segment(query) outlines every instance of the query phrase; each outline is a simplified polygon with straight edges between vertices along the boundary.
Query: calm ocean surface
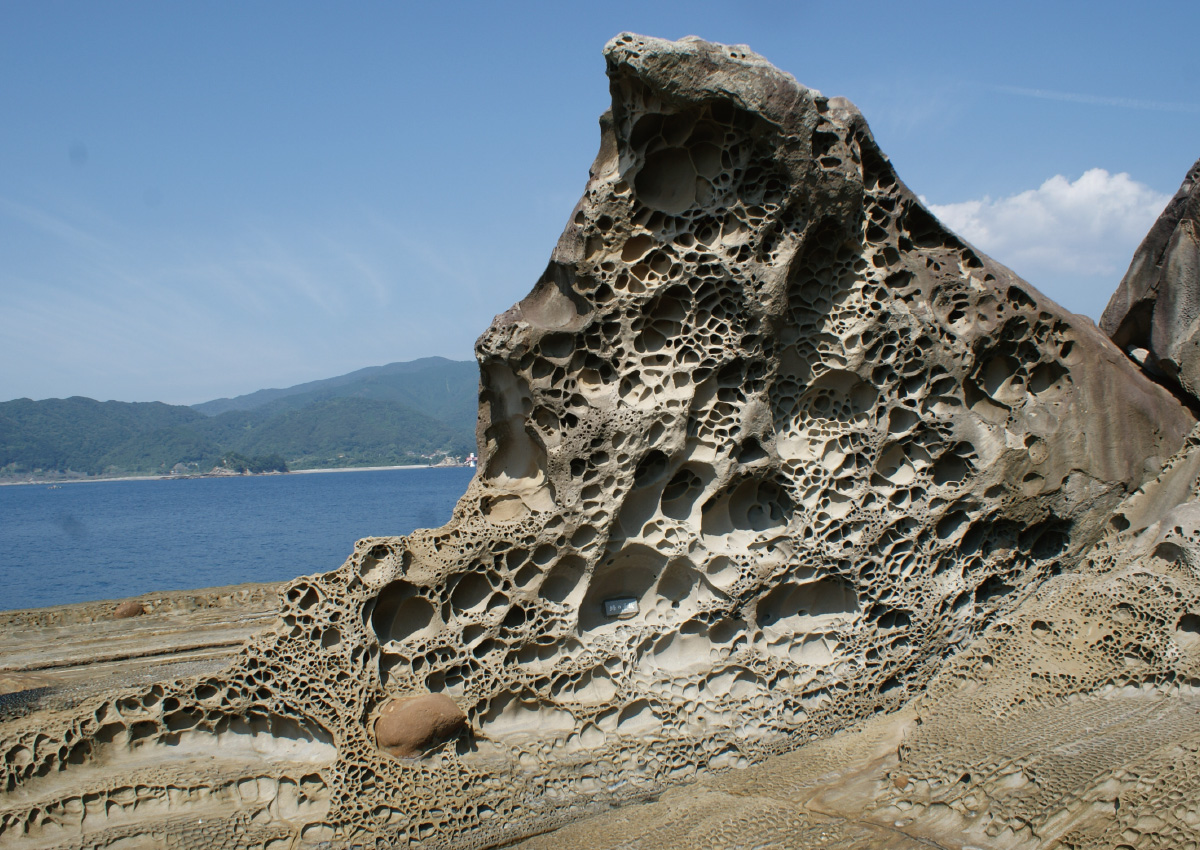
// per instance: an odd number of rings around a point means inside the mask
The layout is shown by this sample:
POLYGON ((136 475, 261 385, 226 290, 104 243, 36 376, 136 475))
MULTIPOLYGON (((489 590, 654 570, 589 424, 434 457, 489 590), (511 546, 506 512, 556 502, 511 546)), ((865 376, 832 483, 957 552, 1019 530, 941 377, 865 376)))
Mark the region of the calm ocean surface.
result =
POLYGON ((397 535, 444 524, 476 471, 462 468, 346 472, 184 480, 69 483, 52 490, 43 485, 0 486, 0 609, 26 608, 122 597, 158 590, 191 589, 240 583, 283 580, 337 568, 351 552, 355 541, 363 537, 397 535))

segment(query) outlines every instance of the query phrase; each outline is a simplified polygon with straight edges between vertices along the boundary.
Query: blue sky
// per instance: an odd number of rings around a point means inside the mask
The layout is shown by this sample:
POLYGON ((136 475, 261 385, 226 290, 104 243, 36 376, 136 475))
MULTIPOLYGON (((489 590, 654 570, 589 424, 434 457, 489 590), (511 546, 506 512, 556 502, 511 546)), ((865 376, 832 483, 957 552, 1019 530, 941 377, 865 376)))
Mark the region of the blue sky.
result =
POLYGON ((73 3, 0 1, 0 399, 68 397, 193 403, 429 355, 469 359, 475 337, 534 283, 585 182, 598 142, 597 118, 609 102, 601 47, 620 31, 748 44, 805 85, 855 101, 904 180, 967 238, 1067 307, 1097 319, 1139 241, 1200 151, 1200 95, 1195 86, 1194 33, 1200 30, 1200 3, 1050 3, 519 3, 73 3))

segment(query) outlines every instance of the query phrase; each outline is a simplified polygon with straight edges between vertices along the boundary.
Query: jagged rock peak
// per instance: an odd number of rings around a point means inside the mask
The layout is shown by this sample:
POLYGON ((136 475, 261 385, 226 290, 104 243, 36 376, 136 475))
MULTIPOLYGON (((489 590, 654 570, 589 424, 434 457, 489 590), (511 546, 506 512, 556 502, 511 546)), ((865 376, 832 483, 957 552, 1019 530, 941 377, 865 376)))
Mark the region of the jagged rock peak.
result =
MULTIPOLYGON (((7 787, 22 793, 0 816, 0 830, 81 829, 77 811, 63 801, 103 783, 115 830, 130 828, 124 800, 160 800, 170 818, 249 824, 266 840, 345 840, 371 832, 384 841, 489 847, 570 816, 585 805, 637 797, 708 772, 747 764, 907 702, 959 650, 1049 577, 1071 569, 1104 528, 1113 507, 1180 447, 1193 419, 1171 394, 1146 379, 1090 322, 1076 318, 945 229, 898 179, 854 107, 805 88, 745 49, 622 35, 606 48, 612 100, 585 192, 534 290, 480 336, 479 472, 444 528, 361 541, 340 570, 299 579, 286 589, 276 628, 255 638, 225 673, 135 690, 2 729, 7 787), (229 815, 210 794, 172 795, 178 775, 143 771, 129 781, 87 765, 200 751, 215 740, 244 743, 221 775, 265 790, 229 815), (403 758, 395 757, 394 713, 420 694, 442 695, 464 711, 471 735, 414 734, 402 716, 403 758), (292 807, 271 804, 286 784, 292 807)), ((109 829, 102 807, 88 829, 109 829)))
POLYGON ((1199 159, 1187 173, 1180 187, 1139 247, 1124 277, 1102 315, 1100 326, 1117 345, 1135 357, 1150 374, 1185 393, 1192 407, 1200 407, 1200 163, 1199 159))

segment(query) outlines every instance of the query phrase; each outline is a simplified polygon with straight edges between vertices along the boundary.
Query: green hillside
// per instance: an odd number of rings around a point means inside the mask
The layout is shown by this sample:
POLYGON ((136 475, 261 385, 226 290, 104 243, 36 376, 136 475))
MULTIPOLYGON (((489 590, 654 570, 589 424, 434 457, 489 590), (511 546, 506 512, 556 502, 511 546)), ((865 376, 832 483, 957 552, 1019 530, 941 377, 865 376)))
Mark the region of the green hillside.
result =
POLYGON ((195 471, 208 471, 214 467, 224 453, 223 447, 203 432, 207 423, 202 420, 198 423, 172 427, 132 437, 105 454, 86 470, 74 469, 92 474, 142 473, 167 472, 180 464, 195 471))
POLYGON ((229 468, 274 468, 281 457, 291 469, 429 463, 447 455, 463 456, 475 450, 474 430, 477 400, 477 371, 475 363, 430 358, 368 369, 337 378, 188 407, 151 403, 99 402, 81 397, 38 401, 26 399, 0 403, 0 476, 164 474, 171 471, 206 472, 219 465, 229 468))
POLYGON ((190 408, 159 403, 102 402, 82 397, 34 401, 26 398, 0 403, 0 473, 70 470, 87 474, 96 474, 102 471, 101 460, 107 454, 128 443, 142 441, 150 445, 158 441, 155 434, 193 423, 203 423, 206 417, 190 408))
POLYGON ((230 399, 225 398, 194 405, 193 409, 212 416, 235 411, 270 413, 299 409, 318 401, 349 397, 399 402, 455 427, 473 431, 477 409, 478 366, 472 361, 451 361, 437 356, 364 369, 334 378, 311 382, 284 389, 268 389, 230 399))
POLYGON ((397 402, 358 398, 334 398, 276 414, 255 427, 246 430, 232 446, 234 450, 247 455, 282 454, 293 467, 310 468, 423 463, 436 453, 464 456, 474 450, 474 434, 447 427, 445 423, 397 402))

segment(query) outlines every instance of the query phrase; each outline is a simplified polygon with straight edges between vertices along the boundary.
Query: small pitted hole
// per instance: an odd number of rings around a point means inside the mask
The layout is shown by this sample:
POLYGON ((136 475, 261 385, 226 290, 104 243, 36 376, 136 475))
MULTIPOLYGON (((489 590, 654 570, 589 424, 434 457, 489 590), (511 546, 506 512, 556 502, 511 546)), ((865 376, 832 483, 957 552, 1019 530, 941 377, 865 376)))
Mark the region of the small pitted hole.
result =
POLYGON ((1182 616, 1177 624, 1176 639, 1181 647, 1190 652, 1200 650, 1200 616, 1193 613, 1187 613, 1182 616))
POLYGON ((658 480, 666 470, 667 458, 665 454, 657 450, 651 450, 635 470, 635 486, 641 487, 646 486, 658 480))

